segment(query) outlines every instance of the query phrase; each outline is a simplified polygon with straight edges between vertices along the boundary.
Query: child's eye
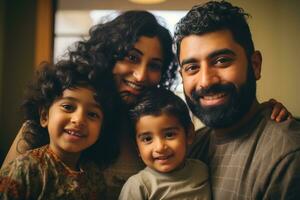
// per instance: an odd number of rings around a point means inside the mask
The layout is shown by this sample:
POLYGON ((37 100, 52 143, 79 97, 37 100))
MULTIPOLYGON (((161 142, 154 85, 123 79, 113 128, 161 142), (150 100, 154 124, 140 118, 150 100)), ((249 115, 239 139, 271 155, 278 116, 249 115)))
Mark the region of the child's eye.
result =
POLYGON ((61 106, 63 109, 64 110, 68 112, 70 112, 74 110, 76 108, 72 105, 68 104, 62 104, 61 106))
POLYGON ((165 134, 165 138, 168 139, 174 139, 175 135, 176 135, 175 132, 166 132, 165 134))
POLYGON ((152 142, 152 136, 148 135, 144 135, 140 137, 140 140, 144 143, 148 144, 152 142))
POLYGON ((99 114, 96 112, 88 112, 88 116, 92 119, 99 119, 100 118, 100 114, 99 114))

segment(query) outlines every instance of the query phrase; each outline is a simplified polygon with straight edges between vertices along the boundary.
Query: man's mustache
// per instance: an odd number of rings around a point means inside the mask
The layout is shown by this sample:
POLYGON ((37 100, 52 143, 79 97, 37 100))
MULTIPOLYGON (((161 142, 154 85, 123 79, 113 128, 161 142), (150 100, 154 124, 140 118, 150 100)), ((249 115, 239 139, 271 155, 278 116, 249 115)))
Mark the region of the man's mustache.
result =
POLYGON ((200 98, 207 95, 210 95, 218 93, 232 93, 236 92, 236 87, 231 83, 227 83, 225 84, 215 84, 205 88, 201 88, 197 90, 192 91, 191 96, 192 94, 192 99, 195 101, 199 101, 200 98))

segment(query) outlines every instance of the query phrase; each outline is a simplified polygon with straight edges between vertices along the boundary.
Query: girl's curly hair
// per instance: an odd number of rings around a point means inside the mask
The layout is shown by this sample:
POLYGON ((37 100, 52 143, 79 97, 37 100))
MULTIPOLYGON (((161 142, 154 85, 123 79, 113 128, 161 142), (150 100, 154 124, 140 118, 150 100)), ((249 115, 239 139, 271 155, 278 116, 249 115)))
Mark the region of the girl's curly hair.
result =
POLYGON ((42 63, 40 67, 41 70, 37 72, 35 80, 28 86, 26 95, 23 102, 22 107, 24 113, 24 117, 27 122, 23 136, 26 142, 33 148, 39 147, 49 143, 49 136, 47 128, 43 128, 40 124, 40 114, 42 109, 48 110, 55 100, 62 95, 64 90, 69 89, 73 89, 79 87, 88 87, 95 90, 95 99, 101 106, 104 117, 99 140, 89 148, 83 151, 81 158, 85 160, 93 160, 102 167, 105 167, 113 161, 117 157, 119 150, 117 145, 111 145, 118 141, 117 131, 114 126, 116 119, 114 114, 119 105, 117 91, 114 87, 113 79, 111 73, 99 72, 99 68, 89 65, 67 61, 60 61, 55 65, 51 65, 47 63, 42 63))
POLYGON ((162 76, 159 85, 166 88, 170 88, 176 77, 177 64, 176 64, 172 47, 172 38, 168 30, 160 24, 154 15, 146 11, 131 10, 133 11, 128 11, 121 14, 114 19, 105 23, 98 24, 92 27, 89 32, 89 39, 77 42, 74 49, 69 51, 70 60, 78 60, 81 62, 108 69, 111 72, 115 64, 118 60, 122 60, 128 53, 141 36, 154 37, 158 38, 162 47, 164 64, 163 62, 162 76), (100 62, 104 59, 108 61, 106 65, 100 62))

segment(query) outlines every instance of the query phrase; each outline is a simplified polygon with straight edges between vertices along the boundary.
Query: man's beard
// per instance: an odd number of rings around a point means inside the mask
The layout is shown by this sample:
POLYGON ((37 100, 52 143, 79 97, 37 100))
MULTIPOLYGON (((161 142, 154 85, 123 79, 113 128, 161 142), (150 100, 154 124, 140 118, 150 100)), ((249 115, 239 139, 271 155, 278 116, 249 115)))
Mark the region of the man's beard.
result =
POLYGON ((213 128, 225 128, 229 127, 239 120, 249 111, 252 104, 256 96, 256 80, 254 74, 252 66, 248 66, 247 79, 245 83, 238 88, 236 88, 234 84, 230 83, 224 84, 216 84, 209 87, 201 89, 196 91, 192 91, 192 99, 185 94, 186 100, 189 107, 195 116, 196 116, 207 126, 213 128), (200 97, 204 95, 211 94, 217 94, 220 93, 225 93, 229 98, 225 104, 214 106, 209 106, 203 107, 200 102, 200 97))

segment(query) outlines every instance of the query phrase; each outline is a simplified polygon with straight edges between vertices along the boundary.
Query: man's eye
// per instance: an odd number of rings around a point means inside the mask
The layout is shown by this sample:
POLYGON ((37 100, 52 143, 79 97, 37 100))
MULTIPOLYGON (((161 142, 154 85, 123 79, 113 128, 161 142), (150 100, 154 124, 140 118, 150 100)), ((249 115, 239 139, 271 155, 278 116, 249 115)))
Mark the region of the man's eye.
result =
POLYGON ((199 70, 199 66, 195 64, 188 64, 190 65, 183 66, 183 71, 187 73, 197 72, 195 71, 199 70))
POLYGON ((214 61, 214 63, 215 65, 226 66, 230 64, 233 60, 232 58, 226 57, 220 57, 218 58, 214 61))
POLYGON ((74 110, 76 108, 72 105, 68 104, 63 104, 60 106, 64 109, 63 110, 70 112, 74 110))

